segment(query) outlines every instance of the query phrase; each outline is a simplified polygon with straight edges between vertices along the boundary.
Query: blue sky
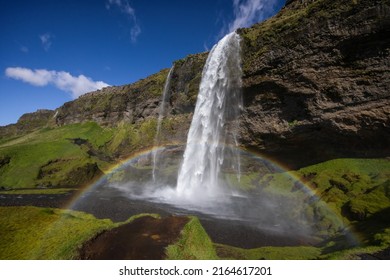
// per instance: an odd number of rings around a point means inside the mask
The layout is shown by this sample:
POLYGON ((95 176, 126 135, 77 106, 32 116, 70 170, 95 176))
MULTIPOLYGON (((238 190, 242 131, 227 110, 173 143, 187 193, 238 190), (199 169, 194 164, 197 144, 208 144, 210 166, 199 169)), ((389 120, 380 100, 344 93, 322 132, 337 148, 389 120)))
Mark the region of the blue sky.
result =
POLYGON ((10 1, 0 0, 0 126, 15 122, 24 113, 33 112, 39 109, 54 109, 86 92, 109 85, 119 85, 131 83, 154 73, 162 69, 171 67, 172 62, 188 55, 209 50, 225 34, 239 27, 244 27, 265 19, 279 11, 286 0, 103 0, 35 0, 26 1, 16 0, 10 1))

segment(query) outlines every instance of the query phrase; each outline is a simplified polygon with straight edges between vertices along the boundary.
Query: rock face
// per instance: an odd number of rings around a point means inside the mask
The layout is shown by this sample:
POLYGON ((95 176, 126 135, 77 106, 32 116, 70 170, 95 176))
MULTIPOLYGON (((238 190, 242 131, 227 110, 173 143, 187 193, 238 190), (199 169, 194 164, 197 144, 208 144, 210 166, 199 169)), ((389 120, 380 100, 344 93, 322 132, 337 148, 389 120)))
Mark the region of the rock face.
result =
POLYGON ((16 124, 11 124, 0 128, 0 138, 3 137, 20 134, 30 132, 34 130, 45 126, 51 123, 53 123, 54 119, 55 112, 51 110, 40 109, 33 113, 27 113, 21 116, 16 124))
MULTIPOLYGON (((240 143, 244 147, 267 155, 295 167, 338 157, 381 157, 390 156, 390 0, 288 0, 278 15, 262 23, 238 31, 242 38, 243 82, 244 110, 241 119, 240 143)), ((59 126, 93 120, 103 126, 115 126, 121 122, 138 125, 157 118, 163 89, 168 70, 164 69, 158 73, 130 85, 109 88, 83 95, 79 99, 66 103, 55 111, 43 111, 23 116, 16 125, 0 128, 0 137, 18 133, 44 125, 59 126)), ((208 53, 203 53, 189 56, 174 63, 166 122, 163 127, 170 129, 162 133, 163 139, 184 143, 188 130, 195 104, 203 67, 208 53)))
MULTIPOLYGON (((138 123, 150 117, 157 118, 159 111, 159 107, 161 100, 161 96, 168 73, 168 69, 164 69, 157 73, 133 84, 115 87, 110 87, 83 95, 78 99, 74 101, 66 103, 57 110, 56 121, 57 125, 63 125, 91 120, 103 125, 114 125, 121 121, 132 123, 138 123)), ((170 106, 172 114, 176 114, 189 113, 193 111, 201 76, 202 69, 208 54, 204 54, 191 55, 181 60, 174 62, 174 70, 172 76, 170 91, 170 106)))
POLYGON ((243 63, 244 73, 243 82, 244 103, 245 111, 242 116, 241 135, 241 144, 296 166, 303 165, 336 157, 358 156, 362 157, 379 156, 386 156, 390 154, 390 12, 389 1, 330 1, 326 0, 310 1, 289 1, 289 3, 277 16, 261 24, 239 31, 243 38, 243 63))

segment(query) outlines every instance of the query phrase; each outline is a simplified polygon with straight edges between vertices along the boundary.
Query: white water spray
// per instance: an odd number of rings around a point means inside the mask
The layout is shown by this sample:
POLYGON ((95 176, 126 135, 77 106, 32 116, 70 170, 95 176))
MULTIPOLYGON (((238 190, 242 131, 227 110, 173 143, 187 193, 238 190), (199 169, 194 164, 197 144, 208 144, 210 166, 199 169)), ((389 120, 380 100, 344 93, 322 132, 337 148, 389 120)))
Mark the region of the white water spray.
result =
MULTIPOLYGON (((193 214, 222 221, 233 220, 235 229, 243 225, 260 232, 270 232, 273 237, 276 233, 291 237, 292 235, 309 237, 318 230, 310 227, 313 221, 307 222, 306 214, 316 210, 312 209, 311 197, 297 191, 294 196, 292 192, 285 196, 269 190, 273 188, 273 183, 262 181, 263 175, 284 171, 266 160, 253 156, 249 153, 242 152, 244 169, 251 171, 245 178, 245 185, 250 181, 254 188, 248 191, 235 189, 241 184, 232 176, 240 177, 240 159, 237 139, 238 121, 242 109, 241 84, 242 73, 240 51, 240 38, 238 34, 232 33, 225 36, 211 51, 204 67, 196 106, 187 140, 187 144, 182 164, 178 175, 176 187, 173 182, 176 178, 168 182, 155 177, 158 170, 158 150, 153 153, 153 176, 154 182, 150 182, 150 170, 136 167, 141 157, 135 158, 120 170, 118 178, 122 178, 122 171, 126 171, 129 176, 115 182, 115 176, 108 184, 107 191, 118 190, 132 201, 147 209, 156 204, 158 211, 164 209, 171 213, 184 215, 193 214)), ((164 87, 163 98, 160 108, 155 144, 160 141, 160 131, 165 112, 166 101, 173 69, 171 69, 164 87)), ((161 157, 160 163, 164 160, 164 172, 177 167, 175 153, 161 157), (174 164, 170 165, 173 159, 174 164)), ((288 181, 294 182, 296 178, 290 177, 288 181)), ((142 155, 143 158, 150 158, 150 155, 142 155)), ((115 199, 118 194, 114 191, 115 199)))
POLYGON ((216 44, 209 54, 204 68, 195 110, 189 132, 183 162, 179 173, 176 191, 179 197, 195 200, 219 196, 224 193, 227 186, 226 175, 231 174, 240 175, 240 164, 239 155, 236 148, 237 144, 237 120, 242 109, 241 82, 242 71, 241 69, 240 38, 238 34, 234 32, 227 35, 216 44))
MULTIPOLYGON (((171 79, 174 67, 174 64, 170 69, 166 79, 163 91, 162 98, 159 110, 159 114, 157 124, 156 134, 154 142, 155 146, 158 146, 160 142, 160 137, 162 121, 165 116, 165 113, 168 94, 167 96, 170 86, 171 79)), ((153 168, 152 173, 153 181, 156 182, 156 171, 158 164, 159 149, 154 149, 152 154, 153 162, 153 168)))

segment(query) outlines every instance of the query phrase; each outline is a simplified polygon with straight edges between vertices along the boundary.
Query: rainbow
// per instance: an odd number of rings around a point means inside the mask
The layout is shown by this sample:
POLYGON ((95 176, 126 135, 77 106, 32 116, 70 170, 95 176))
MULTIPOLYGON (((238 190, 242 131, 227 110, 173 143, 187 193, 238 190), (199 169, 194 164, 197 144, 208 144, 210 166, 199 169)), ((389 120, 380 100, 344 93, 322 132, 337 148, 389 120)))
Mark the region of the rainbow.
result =
POLYGON ((178 144, 170 144, 168 145, 154 146, 150 148, 143 149, 136 152, 119 161, 115 164, 109 167, 108 169, 104 170, 104 174, 99 178, 96 179, 89 184, 81 187, 80 191, 64 206, 64 208, 71 209, 84 195, 86 193, 93 190, 97 186, 101 184, 105 179, 126 166, 131 165, 135 161, 143 157, 146 157, 152 154, 153 152, 162 150, 168 146, 173 146, 178 144))
MULTIPOLYGON (((136 152, 123 159, 105 171, 104 175, 93 182, 81 188, 81 189, 65 207, 67 209, 72 209, 76 204, 81 203, 84 196, 89 192, 94 190, 95 188, 103 183, 112 175, 128 166, 132 165, 140 159, 143 158, 150 157, 153 152, 160 151, 168 147, 180 146, 184 144, 172 143, 159 146, 155 146, 145 149, 136 152)), ((264 162, 271 166, 280 173, 285 175, 290 181, 299 183, 300 189, 306 196, 314 197, 316 199, 320 201, 320 197, 315 188, 305 182, 298 176, 296 172, 290 171, 288 167, 281 163, 259 153, 243 149, 239 149, 240 152, 256 160, 264 162)), ((346 227, 346 232, 352 239, 354 243, 358 244, 362 241, 357 232, 354 232, 353 228, 346 227)), ((332 209, 324 202, 323 205, 331 213, 344 225, 343 218, 340 213, 338 213, 332 209)))

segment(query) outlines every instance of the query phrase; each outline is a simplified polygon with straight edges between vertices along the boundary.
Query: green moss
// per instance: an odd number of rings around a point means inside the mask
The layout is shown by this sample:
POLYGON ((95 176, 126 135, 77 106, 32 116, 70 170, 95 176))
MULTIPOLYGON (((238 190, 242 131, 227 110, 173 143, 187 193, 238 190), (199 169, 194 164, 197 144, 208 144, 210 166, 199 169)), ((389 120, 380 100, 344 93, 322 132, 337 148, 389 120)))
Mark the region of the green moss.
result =
POLYGON ((121 122, 113 129, 115 132, 113 136, 108 145, 108 150, 110 153, 114 153, 122 149, 126 149, 128 147, 129 152, 136 149, 140 148, 141 144, 141 137, 138 131, 134 125, 126 122, 121 122))
POLYGON ((107 146, 109 152, 111 153, 128 154, 153 146, 155 138, 157 126, 157 118, 151 117, 143 121, 136 124, 120 123, 117 127, 113 128, 114 135, 110 141, 107 146))
POLYGON ((390 179, 390 160, 386 159, 339 159, 329 161, 301 169, 298 173, 300 177, 312 186, 314 186, 317 194, 321 196, 324 201, 335 204, 333 209, 340 213, 343 207, 348 202, 352 209, 361 210, 368 214, 372 214, 377 212, 390 206, 390 202, 388 194, 389 183, 387 183, 390 179))
POLYGON ((374 235, 374 242, 380 246, 384 247, 386 248, 390 246, 390 227, 389 227, 387 228, 386 228, 382 231, 379 232, 374 235))
MULTIPOLYGON (((273 49, 272 45, 277 44, 283 47, 290 47, 295 44, 293 40, 286 39, 290 34, 297 34, 303 29, 310 25, 316 25, 320 26, 330 18, 347 18, 350 12, 358 8, 362 10, 367 1, 349 0, 334 1, 332 0, 318 0, 302 6, 298 9, 283 9, 275 16, 261 23, 257 24, 250 28, 242 29, 239 31, 242 38, 243 54, 243 69, 244 73, 250 73, 252 69, 256 69, 255 62, 260 56, 273 49), (363 7, 359 7, 361 4, 363 7)), ((296 35, 292 36, 296 39, 296 35)))
POLYGON ((219 244, 215 244, 215 246, 218 256, 223 259, 251 260, 310 260, 319 258, 321 254, 321 249, 319 248, 306 246, 288 247, 264 247, 252 249, 245 249, 219 244))
POLYGON ((373 237, 376 233, 379 237, 383 236, 384 229, 389 228, 390 224, 384 213, 390 208, 390 160, 386 159, 336 159, 303 168, 297 171, 265 175, 260 181, 261 190, 272 197, 279 197, 286 201, 297 201, 296 205, 301 205, 307 221, 312 224, 316 231, 317 236, 325 239, 335 237, 343 233, 345 227, 353 227, 361 236, 365 245, 377 245, 378 241, 373 237))
POLYGON ((291 128, 296 126, 300 123, 299 122, 298 120, 294 120, 288 123, 289 127, 291 127, 291 128))
POLYGON ((365 217, 369 217, 374 214, 380 211, 390 207, 390 180, 384 184, 377 187, 368 193, 363 194, 365 195, 360 195, 350 201, 349 206, 349 210, 353 213, 359 213, 365 217))
POLYGON ((100 220, 95 218, 91 215, 80 212, 46 208, 40 208, 27 206, 25 207, 0 207, 0 235, 2 239, 0 243, 0 259, 70 259, 77 258, 77 249, 80 248, 84 241, 88 240, 101 231, 112 227, 113 223, 109 220, 100 220))
POLYGON ((231 183, 229 184, 234 187, 238 187, 242 190, 244 190, 248 191, 253 190, 257 187, 258 187, 258 183, 261 179, 260 175, 256 172, 249 172, 247 173, 242 173, 240 177, 237 177, 237 175, 233 173, 229 173, 225 174, 227 181, 231 183))
POLYGON ((180 238, 176 243, 167 247, 166 250, 167 259, 177 259, 175 260, 186 259, 186 260, 193 259, 204 260, 217 259, 216 253, 212 243, 209 237, 201 225, 197 217, 191 217, 189 222, 185 225, 181 233, 180 238))
POLYGON ((144 79, 142 79, 138 81, 131 86, 131 89, 133 89, 133 93, 143 94, 145 98, 161 96, 164 87, 165 81, 168 75, 169 69, 164 69, 144 79))
POLYGON ((359 247, 351 249, 343 250, 338 251, 327 254, 322 255, 320 259, 339 260, 354 260, 361 259, 361 255, 367 254, 370 255, 377 253, 386 248, 382 247, 372 246, 369 246, 365 247, 359 247))
POLYGON ((157 126, 157 119, 155 118, 148 118, 140 124, 139 131, 140 135, 142 135, 142 141, 144 142, 153 144, 155 138, 157 126))
POLYGON ((91 239, 100 232, 114 228, 133 221, 138 218, 146 216, 159 217, 157 214, 141 214, 133 216, 124 222, 118 223, 114 223, 110 220, 106 219, 97 219, 92 215, 76 211, 25 206, 26 207, 0 207, 0 235, 2 239, 0 243, 0 259, 77 259, 78 257, 78 251, 86 241, 91 239))

